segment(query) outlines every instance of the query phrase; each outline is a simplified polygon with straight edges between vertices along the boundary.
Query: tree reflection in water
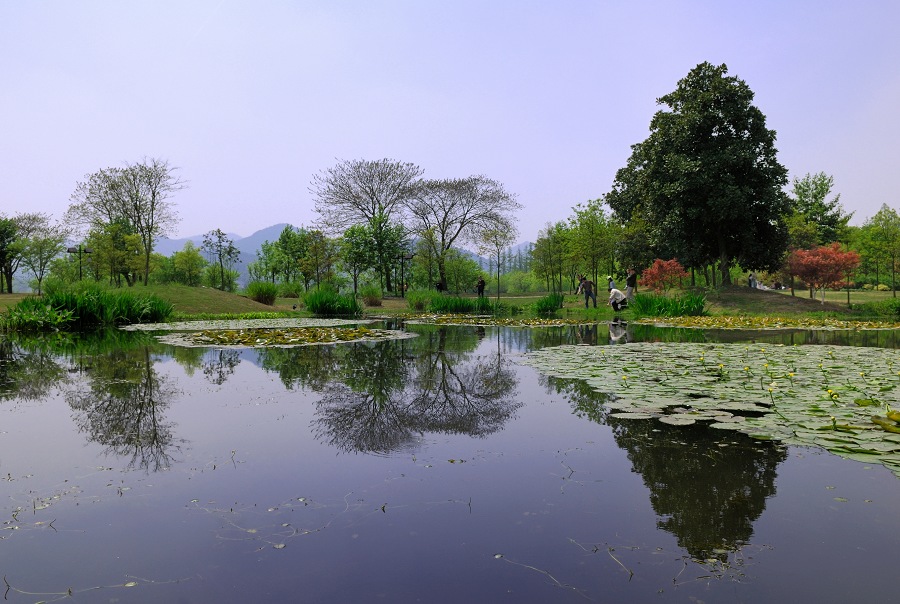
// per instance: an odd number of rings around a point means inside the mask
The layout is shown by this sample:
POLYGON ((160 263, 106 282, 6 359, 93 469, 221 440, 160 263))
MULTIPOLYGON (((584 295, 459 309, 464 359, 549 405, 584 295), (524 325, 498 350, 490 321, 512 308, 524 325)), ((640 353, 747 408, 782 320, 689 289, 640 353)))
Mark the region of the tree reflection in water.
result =
POLYGON ((0 335, 0 401, 11 399, 22 401, 34 401, 46 398, 54 388, 58 388, 69 380, 68 371, 56 361, 52 345, 53 335, 43 338, 14 338, 10 334, 0 335))
POLYGON ((172 451, 179 449, 174 443, 171 425, 164 421, 163 411, 168 407, 177 391, 164 376, 160 376, 154 368, 150 347, 145 345, 134 348, 122 348, 94 355, 90 369, 84 372, 84 381, 77 382, 73 388, 65 393, 67 402, 75 413, 75 422, 81 432, 87 434, 89 440, 105 446, 108 454, 129 458, 128 467, 154 471, 167 469, 172 462, 172 451))
POLYGON ((764 511, 767 498, 774 496, 777 465, 786 459, 786 447, 772 442, 758 441, 741 434, 718 431, 703 425, 673 426, 654 420, 621 420, 609 416, 607 423, 611 426, 616 443, 626 451, 635 472, 640 474, 650 493, 650 503, 659 516, 658 526, 674 535, 679 543, 692 557, 701 561, 715 559, 726 562, 730 552, 736 551, 749 541, 753 533, 753 524, 764 511))
POLYGON ((212 384, 221 385, 233 374, 237 366, 241 363, 240 353, 235 349, 208 349, 203 356, 203 371, 204 375, 212 384))
POLYGON ((423 327, 418 338, 329 346, 261 350, 262 366, 278 371, 282 381, 321 393, 314 425, 317 438, 345 452, 389 453, 411 448, 425 432, 468 434, 481 437, 499 430, 521 404, 515 400, 517 379, 510 362, 500 350, 481 355, 474 353, 485 332, 476 328, 423 327))
POLYGON ((730 554, 741 549, 752 537, 754 523, 764 511, 767 498, 774 496, 777 465, 786 459, 786 448, 776 443, 756 440, 739 433, 719 431, 703 425, 673 426, 655 420, 621 419, 612 417, 604 404, 612 395, 595 391, 583 381, 544 378, 544 384, 570 401, 576 415, 611 427, 615 443, 626 452, 634 472, 640 475, 649 491, 651 506, 659 516, 658 527, 671 533, 691 557, 701 562, 716 560, 726 564, 730 554))

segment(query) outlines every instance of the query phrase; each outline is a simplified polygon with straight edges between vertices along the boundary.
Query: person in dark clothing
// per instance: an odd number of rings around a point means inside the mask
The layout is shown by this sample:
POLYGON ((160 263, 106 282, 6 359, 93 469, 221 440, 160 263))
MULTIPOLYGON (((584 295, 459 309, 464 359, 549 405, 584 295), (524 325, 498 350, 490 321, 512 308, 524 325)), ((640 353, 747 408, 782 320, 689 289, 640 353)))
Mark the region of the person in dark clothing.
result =
POLYGON ((484 293, 485 287, 486 284, 484 279, 480 277, 477 283, 477 291, 478 297, 484 297, 484 293))
POLYGON ((634 268, 629 268, 627 272, 626 285, 625 296, 629 301, 633 300, 636 289, 637 276, 634 268))
POLYGON ((582 276, 581 282, 575 292, 581 291, 585 297, 585 308, 589 308, 589 300, 593 299, 593 304, 594 308, 597 308, 597 303, 595 289, 595 284, 585 276, 582 276))

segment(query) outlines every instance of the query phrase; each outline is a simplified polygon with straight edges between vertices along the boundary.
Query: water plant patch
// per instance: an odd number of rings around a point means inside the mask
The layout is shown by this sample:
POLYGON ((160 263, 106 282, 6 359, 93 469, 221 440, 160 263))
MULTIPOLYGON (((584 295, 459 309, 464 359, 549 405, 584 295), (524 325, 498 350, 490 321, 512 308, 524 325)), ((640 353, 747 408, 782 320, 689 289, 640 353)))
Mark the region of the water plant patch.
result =
POLYGON ((414 337, 415 334, 393 330, 372 329, 365 327, 300 327, 298 328, 261 328, 226 330, 206 330, 189 333, 173 333, 158 337, 160 341, 173 345, 195 347, 253 347, 286 347, 337 343, 355 341, 368 341, 381 339, 414 337))
POLYGON ((607 346, 566 345, 538 350, 524 355, 523 362, 550 376, 585 380, 595 390, 613 395, 607 405, 615 418, 654 419, 678 426, 706 421, 711 428, 740 431, 754 438, 820 447, 841 456, 865 462, 882 464, 900 477, 900 414, 891 408, 900 405, 900 352, 890 349, 829 346, 798 346, 737 344, 653 343, 607 346))
POLYGON ((483 326, 528 327, 549 327, 570 325, 593 324, 597 321, 582 319, 571 319, 540 317, 499 317, 480 315, 473 315, 452 314, 448 315, 418 315, 408 321, 412 323, 422 323, 442 325, 483 326))
POLYGON ((870 321, 809 317, 746 316, 715 315, 717 316, 685 316, 658 318, 645 318, 633 319, 634 322, 663 326, 704 329, 835 329, 839 330, 900 329, 900 323, 893 321, 870 321))

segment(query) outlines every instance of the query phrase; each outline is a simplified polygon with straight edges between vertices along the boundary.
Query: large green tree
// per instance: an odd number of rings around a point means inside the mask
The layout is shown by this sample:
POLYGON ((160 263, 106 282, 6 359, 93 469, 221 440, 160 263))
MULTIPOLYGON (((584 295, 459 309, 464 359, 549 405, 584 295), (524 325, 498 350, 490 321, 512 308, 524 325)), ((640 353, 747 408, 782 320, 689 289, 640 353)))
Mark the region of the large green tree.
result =
POLYGON ((367 227, 363 225, 354 225, 347 229, 339 241, 341 265, 350 276, 353 284, 353 292, 356 296, 360 275, 372 266, 375 256, 373 248, 373 239, 367 227))
POLYGON ((49 269, 51 261, 58 256, 66 249, 64 243, 67 234, 65 228, 61 225, 52 223, 48 215, 42 214, 43 220, 28 239, 23 240, 19 249, 22 264, 31 272, 36 281, 38 294, 41 293, 42 282, 49 269))
POLYGON ((0 216, 0 291, 5 291, 12 294, 12 277, 13 273, 12 266, 14 258, 18 256, 18 251, 15 245, 17 236, 17 225, 13 219, 4 216, 0 216))
POLYGON ((145 286, 148 281, 150 270, 150 258, 158 238, 169 233, 179 221, 171 196, 187 186, 176 174, 177 168, 169 165, 168 161, 156 158, 146 158, 142 161, 134 164, 129 163, 123 168, 107 168, 86 176, 84 181, 77 183, 75 192, 71 196, 72 203, 67 212, 65 222, 89 230, 99 229, 109 223, 126 222, 129 230, 139 235, 142 244, 144 264, 143 270, 145 286))
MULTIPOLYGON (((793 178, 792 183, 792 194, 793 210, 801 221, 812 228, 815 233, 818 245, 825 245, 846 239, 847 225, 853 213, 846 214, 840 202, 840 194, 828 199, 832 191, 834 180, 832 176, 820 172, 812 175, 808 173, 802 178, 793 178)), ((799 247, 813 247, 811 246, 795 246, 799 247)))
POLYGON ((605 282, 605 279, 600 279, 600 270, 610 274, 614 273, 614 266, 616 243, 620 230, 617 224, 609 220, 604 207, 604 199, 593 199, 584 204, 578 204, 573 208, 574 214, 569 220, 572 233, 572 253, 579 259, 578 270, 590 276, 595 283, 605 282))
POLYGON ((607 199, 619 219, 628 222, 634 217, 643 218, 650 229, 651 242, 656 248, 668 247, 685 266, 703 266, 717 263, 724 283, 730 283, 730 267, 736 262, 749 268, 773 270, 779 267, 786 249, 787 235, 783 217, 789 210, 789 200, 782 190, 787 181, 787 170, 777 161, 774 131, 767 128, 764 114, 752 103, 754 95, 746 83, 734 76, 727 76, 727 66, 703 62, 679 82, 676 90, 657 99, 657 103, 666 107, 652 117, 649 138, 632 146, 632 154, 625 167, 617 172, 613 188, 607 199))
POLYGON ((898 260, 900 256, 900 214, 886 204, 883 204, 879 211, 862 226, 870 235, 869 239, 870 247, 867 253, 881 261, 891 273, 891 290, 896 298, 896 276, 898 260))
POLYGON ((555 224, 548 224, 540 233, 532 251, 532 270, 537 277, 544 280, 547 291, 554 293, 562 293, 564 277, 566 276, 568 265, 567 260, 569 256, 571 232, 564 222, 560 221, 555 224))
POLYGON ((199 286, 202 282, 202 278, 203 272, 208 263, 203 257, 199 250, 192 241, 188 240, 180 251, 176 251, 173 255, 173 264, 177 281, 186 285, 193 286, 199 286))
POLYGON ((9 219, 0 214, 0 273, 5 283, 7 293, 13 293, 13 277, 23 260, 23 250, 26 242, 41 231, 49 223, 49 216, 41 213, 20 213, 9 219))

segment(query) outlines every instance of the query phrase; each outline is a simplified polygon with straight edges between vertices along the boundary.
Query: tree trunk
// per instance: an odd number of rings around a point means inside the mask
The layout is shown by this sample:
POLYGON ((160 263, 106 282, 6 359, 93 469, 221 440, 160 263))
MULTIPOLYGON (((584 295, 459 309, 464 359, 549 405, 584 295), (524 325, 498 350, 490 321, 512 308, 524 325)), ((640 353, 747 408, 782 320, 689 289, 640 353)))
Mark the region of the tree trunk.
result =
POLYGON ((724 241, 724 237, 720 232, 718 239, 720 254, 720 268, 722 279, 722 286, 731 285, 730 268, 729 260, 724 241))
POLYGON ((446 291, 447 289, 446 269, 444 258, 439 256, 438 261, 439 284, 438 289, 440 291, 446 291))

